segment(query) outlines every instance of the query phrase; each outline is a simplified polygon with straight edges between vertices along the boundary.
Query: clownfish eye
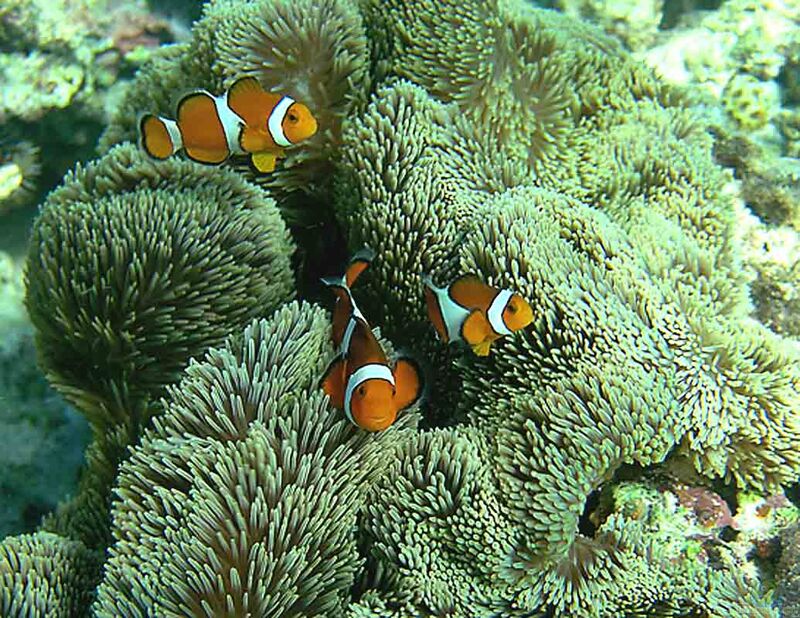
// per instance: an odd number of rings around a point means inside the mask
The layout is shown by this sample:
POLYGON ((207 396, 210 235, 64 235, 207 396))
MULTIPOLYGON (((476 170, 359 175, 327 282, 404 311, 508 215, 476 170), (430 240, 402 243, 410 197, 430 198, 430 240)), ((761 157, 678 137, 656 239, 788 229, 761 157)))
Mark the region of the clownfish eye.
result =
POLYGON ((364 396, 366 395, 366 390, 364 386, 363 385, 358 387, 358 394, 363 397, 364 396))
POLYGON ((289 122, 293 124, 298 122, 299 118, 296 114, 292 112, 287 115, 287 118, 289 122))
POLYGON ((508 312, 512 314, 516 313, 517 309, 516 304, 512 303, 510 303, 507 308, 508 312))

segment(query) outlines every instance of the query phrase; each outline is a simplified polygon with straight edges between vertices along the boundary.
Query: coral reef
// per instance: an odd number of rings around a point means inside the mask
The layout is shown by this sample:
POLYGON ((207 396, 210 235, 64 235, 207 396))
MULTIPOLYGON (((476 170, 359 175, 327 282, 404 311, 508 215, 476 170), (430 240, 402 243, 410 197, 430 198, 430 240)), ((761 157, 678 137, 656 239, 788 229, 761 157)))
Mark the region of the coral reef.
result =
POLYGON ((68 540, 46 532, 7 538, 0 543, 0 614, 4 616, 81 616, 86 614, 94 596, 92 589, 96 582, 92 576, 99 562, 99 556, 85 549, 80 542, 68 540))
POLYGON ((0 72, 4 86, 0 100, 0 119, 5 122, 12 118, 28 122, 41 118, 50 111, 73 105, 85 106, 83 114, 102 114, 105 95, 121 71, 125 56, 138 46, 155 46, 173 36, 166 21, 158 24, 156 18, 148 13, 145 3, 138 0, 122 4, 111 0, 8 0, 0 10, 0 72), (136 42, 132 28, 139 31, 157 31, 159 25, 165 38, 140 39, 136 42), (126 31, 120 31, 119 23, 126 23, 126 31))
POLYGON ((180 374, 189 361, 256 316, 263 315, 293 295, 293 279, 289 265, 293 245, 271 198, 231 172, 211 173, 208 167, 177 160, 157 165, 132 146, 123 146, 70 175, 61 187, 49 195, 34 228, 26 274, 28 286, 26 304, 37 333, 40 360, 50 381, 86 415, 100 433, 121 422, 144 423, 150 413, 147 409, 180 374))
POLYGON ((31 143, 24 141, 10 143, 0 142, 0 217, 4 211, 26 204, 33 196, 40 171, 39 159, 40 155, 39 149, 31 143))
POLYGON ((89 547, 102 547, 108 543, 108 528, 96 524, 107 519, 115 468, 150 416, 159 410, 158 398, 176 381, 192 357, 198 356, 252 319, 265 314, 293 296, 294 284, 289 262, 294 246, 271 198, 232 172, 212 173, 209 167, 178 160, 158 166, 129 144, 112 150, 103 158, 75 171, 48 197, 35 224, 27 264, 27 306, 35 328, 39 360, 50 382, 89 420, 96 438, 79 493, 47 528, 83 540, 89 547))
POLYGON ((774 157, 763 148, 744 136, 719 131, 717 135, 714 155, 719 163, 733 169, 736 177, 741 181, 740 194, 747 207, 765 223, 773 225, 789 224, 800 232, 800 162, 790 157, 774 157))
POLYGON ((747 0, 730 0, 721 3, 716 10, 685 16, 661 37, 656 46, 640 52, 641 57, 671 83, 689 85, 704 93, 712 104, 721 101, 727 114, 721 120, 731 128, 747 131, 771 150, 788 154, 796 141, 784 128, 787 114, 798 111, 791 91, 796 69, 800 27, 800 4, 795 0, 786 0, 764 3, 747 0))
POLYGON ((737 229, 742 242, 744 262, 753 273, 751 295, 754 305, 754 316, 777 332, 795 336, 800 334, 800 244, 800 163, 789 157, 776 158, 746 136, 717 131, 714 151, 717 162, 733 169, 739 184, 735 189, 737 197, 737 229))
POLYGON ((98 616, 142 616, 156 614, 287 616, 340 616, 361 563, 356 548, 355 521, 368 489, 391 462, 385 450, 402 438, 402 427, 414 419, 410 414, 387 431, 372 435, 358 430, 329 405, 317 382, 331 356, 329 319, 321 309, 305 304, 289 304, 267 320, 253 322, 243 333, 189 368, 180 384, 170 389, 164 411, 120 470, 118 493, 121 499, 114 509, 114 540, 95 608, 98 616))
POLYGON ((796 337, 800 336, 800 235, 796 229, 788 226, 767 226, 743 206, 739 210, 739 217, 744 249, 744 258, 747 264, 754 272, 754 279, 751 286, 751 293, 754 305, 754 316, 776 332, 796 337))
POLYGON ((665 18, 665 0, 616 0, 612 1, 602 0, 549 0, 537 2, 540 6, 557 9, 571 16, 581 18, 598 25, 608 34, 619 39, 631 50, 638 50, 652 45, 657 39, 660 27, 665 18))
MULTIPOLYGON (((707 117, 689 109, 692 99, 662 81, 596 28, 518 0, 216 1, 208 5, 188 44, 162 50, 124 98, 104 138, 105 147, 133 137, 138 112, 165 112, 180 87, 220 89, 242 73, 311 103, 322 119, 319 139, 255 185, 250 170, 202 167, 178 158, 156 164, 126 143, 68 177, 49 197, 37 221, 28 260, 28 303, 46 376, 92 423, 95 435, 78 495, 46 520, 46 528, 109 555, 93 609, 98 615, 479 616, 600 618, 610 616, 777 616, 768 588, 775 530, 797 516, 776 495, 800 474, 800 349, 755 320, 730 175, 716 164, 707 117), (432 393, 419 414, 405 414, 387 433, 362 433, 331 407, 318 382, 332 355, 327 312, 307 302, 291 302, 295 283, 288 258, 295 248, 283 220, 300 193, 312 196, 308 216, 330 236, 343 235, 350 250, 369 245, 377 255, 357 292, 359 306, 395 344, 432 363, 432 393), (532 326, 500 341, 486 359, 443 349, 435 341, 421 301, 423 272, 442 282, 464 271, 523 295, 535 310, 532 326), (451 427, 418 429, 418 419, 451 427)), ((64 562, 66 572, 90 574, 72 592, 84 599, 99 575, 64 562)), ((755 78, 773 75, 772 65, 743 53, 755 78)))
POLYGON ((777 577, 778 581, 776 595, 782 608, 782 618, 800 618, 800 524, 794 524, 782 532, 781 537, 782 554, 778 564, 777 577))
POLYGON ((95 143, 108 114, 135 70, 161 42, 173 39, 180 34, 174 24, 149 12, 144 0, 6 0, 0 8, 0 134, 0 215, 3 231, 10 236, 26 239, 34 213, 33 205, 58 183, 67 170, 95 155, 95 143), (12 217, 7 215, 13 207, 16 211, 12 217))

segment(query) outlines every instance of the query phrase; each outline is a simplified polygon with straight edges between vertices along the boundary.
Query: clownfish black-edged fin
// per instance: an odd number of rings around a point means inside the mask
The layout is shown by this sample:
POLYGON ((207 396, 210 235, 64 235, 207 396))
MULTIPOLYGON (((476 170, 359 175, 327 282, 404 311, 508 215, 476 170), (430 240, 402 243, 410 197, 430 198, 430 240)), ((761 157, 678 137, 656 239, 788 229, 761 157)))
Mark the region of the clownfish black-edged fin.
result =
MULTIPOLYGON (((481 310, 475 309, 468 316, 461 325, 461 338, 474 349, 485 340, 492 331, 487 319, 481 310)), ((488 354, 488 348, 484 355, 476 351, 479 356, 483 356, 488 354)))
POLYGON ((327 287, 332 288, 336 288, 349 289, 346 282, 345 277, 323 277, 319 280, 327 287))
POLYGON ((483 308, 485 310, 491 303, 498 291, 484 282, 480 277, 473 273, 468 273, 458 277, 449 285, 448 290, 449 298, 458 304, 467 309, 483 308))
POLYGON ((438 339, 446 344, 449 343, 449 337, 437 291, 437 287, 433 284, 431 277, 424 273, 421 278, 424 285, 423 291, 426 304, 427 313, 430 321, 434 327, 438 339))
POLYGON ((341 355, 337 355, 329 365, 320 383, 323 390, 330 398, 331 405, 338 409, 344 408, 344 398, 346 382, 345 373, 345 361, 341 355))
POLYGON ((180 132, 175 121, 159 117, 153 114, 147 113, 140 116, 138 124, 141 148, 151 157, 161 160, 166 159, 182 147, 182 141, 180 132))
POLYGON ((358 278, 368 267, 374 258, 376 253, 368 247, 364 247, 352 255, 344 276, 345 284, 351 288, 358 278))
POLYGON ((255 125, 264 114, 265 100, 270 97, 264 90, 258 80, 254 77, 243 77, 234 82, 229 89, 227 99, 229 107, 250 125, 255 125))
POLYGON ((188 157, 193 161, 205 164, 217 165, 225 161, 230 154, 225 129, 219 116, 214 96, 207 91, 201 90, 186 94, 178 103, 176 111, 176 120, 184 137, 184 149, 188 157), (195 144, 204 144, 201 146, 195 144))
POLYGON ((403 356, 397 359, 393 372, 396 388, 395 400, 398 411, 405 409, 419 402, 423 397, 425 390, 425 383, 420 365, 413 359, 407 356, 403 356))
POLYGON ((268 173, 275 170, 277 162, 277 153, 271 152, 258 152, 251 155, 251 163, 256 170, 261 173, 268 173))

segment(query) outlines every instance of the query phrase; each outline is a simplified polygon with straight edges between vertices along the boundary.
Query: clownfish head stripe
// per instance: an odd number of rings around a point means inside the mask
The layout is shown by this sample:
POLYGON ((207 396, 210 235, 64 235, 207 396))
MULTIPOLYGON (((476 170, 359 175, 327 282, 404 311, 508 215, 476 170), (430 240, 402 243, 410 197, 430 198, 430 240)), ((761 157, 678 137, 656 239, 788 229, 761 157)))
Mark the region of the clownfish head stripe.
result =
POLYGON ((283 129, 283 122, 288 110, 295 102, 290 96, 283 96, 275 106, 269 116, 267 125, 270 134, 276 145, 283 147, 288 147, 293 144, 286 136, 283 129))
POLYGON ((491 303, 487 311, 487 317, 490 325, 495 332, 499 335, 509 335, 513 333, 506 325, 503 318, 503 312, 513 294, 510 290, 504 289, 499 291, 491 303))
POLYGON ((376 379, 388 381, 394 388, 395 384, 394 375, 389 367, 385 364, 371 363, 360 367, 350 375, 348 380, 344 398, 344 408, 346 416, 353 424, 358 425, 353 416, 352 411, 351 404, 354 391, 366 381, 376 379))

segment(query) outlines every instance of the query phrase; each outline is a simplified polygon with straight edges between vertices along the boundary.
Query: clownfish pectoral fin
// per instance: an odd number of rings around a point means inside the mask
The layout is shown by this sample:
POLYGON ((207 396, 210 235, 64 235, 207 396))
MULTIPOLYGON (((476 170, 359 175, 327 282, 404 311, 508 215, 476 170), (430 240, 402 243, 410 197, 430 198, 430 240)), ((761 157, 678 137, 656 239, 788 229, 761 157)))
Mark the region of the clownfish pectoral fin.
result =
POLYGON ((345 273, 345 284, 349 287, 353 287, 352 286, 360 275, 369 265, 374 258, 375 254, 369 247, 363 247, 362 249, 355 253, 352 257, 345 273))
POLYGON ((397 359, 393 373, 396 387, 396 392, 394 398, 398 411, 407 408, 420 400, 423 394, 423 384, 422 373, 417 363, 413 360, 407 357, 397 359))
POLYGON ((464 321, 461 327, 461 338, 471 346, 477 355, 482 356, 488 355, 492 335, 494 334, 486 317, 482 311, 476 309, 471 312, 464 321), (483 346, 485 341, 489 342, 487 346, 483 346))
POLYGON ((338 409, 344 408, 344 398, 346 382, 345 375, 345 362, 341 355, 337 355, 331 363, 323 377, 321 383, 323 390, 330 398, 331 405, 338 409))
POLYGON ((489 355, 492 343, 492 340, 487 339, 473 346, 472 347, 473 352, 478 356, 484 357, 489 355))
POLYGON ((263 151, 265 152, 259 152, 253 153, 251 159, 254 166, 259 172, 266 173, 274 171, 276 164, 277 157, 275 153, 263 151))
POLYGON ((264 152, 264 149, 269 145, 264 135, 257 130, 249 126, 245 126, 242 130, 239 139, 239 147, 246 153, 253 153, 264 152))
POLYGON ((181 134, 175 121, 149 114, 144 114, 139 121, 139 129, 142 149, 150 156, 159 159, 166 159, 182 147, 182 141, 181 134))

